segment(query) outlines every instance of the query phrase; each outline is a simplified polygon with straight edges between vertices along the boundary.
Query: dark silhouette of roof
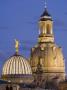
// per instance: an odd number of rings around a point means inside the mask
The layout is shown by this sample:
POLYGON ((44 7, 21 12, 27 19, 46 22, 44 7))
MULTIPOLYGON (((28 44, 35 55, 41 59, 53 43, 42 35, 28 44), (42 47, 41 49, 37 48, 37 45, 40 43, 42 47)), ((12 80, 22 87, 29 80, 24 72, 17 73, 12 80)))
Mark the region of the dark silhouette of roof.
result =
POLYGON ((52 17, 51 16, 48 12, 47 8, 45 8, 45 10, 41 16, 40 19, 40 21, 44 21, 51 20, 52 22, 52 17), (47 18, 46 18, 43 16, 47 16, 47 18))
POLYGON ((46 16, 51 16, 48 12, 46 8, 45 9, 45 10, 41 16, 41 17, 46 16))

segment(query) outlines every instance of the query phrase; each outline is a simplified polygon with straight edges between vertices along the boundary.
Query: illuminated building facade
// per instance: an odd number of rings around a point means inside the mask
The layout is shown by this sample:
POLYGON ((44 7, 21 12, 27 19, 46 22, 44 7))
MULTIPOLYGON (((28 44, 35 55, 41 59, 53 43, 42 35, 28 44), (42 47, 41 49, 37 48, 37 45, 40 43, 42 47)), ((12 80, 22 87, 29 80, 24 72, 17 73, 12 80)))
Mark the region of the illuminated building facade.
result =
POLYGON ((5 63, 3 67, 2 74, 0 82, 0 90, 65 90, 67 89, 58 88, 62 86, 63 88, 66 87, 64 83, 66 82, 65 79, 65 68, 64 59, 62 51, 62 48, 57 46, 55 43, 54 39, 53 28, 53 20, 51 16, 48 12, 47 8, 45 8, 45 10, 41 16, 38 23, 39 23, 39 33, 38 42, 31 50, 30 61, 24 58, 23 56, 19 55, 18 49, 19 47, 19 43, 16 39, 15 41, 16 43, 15 47, 16 49, 16 53, 8 59, 5 63))

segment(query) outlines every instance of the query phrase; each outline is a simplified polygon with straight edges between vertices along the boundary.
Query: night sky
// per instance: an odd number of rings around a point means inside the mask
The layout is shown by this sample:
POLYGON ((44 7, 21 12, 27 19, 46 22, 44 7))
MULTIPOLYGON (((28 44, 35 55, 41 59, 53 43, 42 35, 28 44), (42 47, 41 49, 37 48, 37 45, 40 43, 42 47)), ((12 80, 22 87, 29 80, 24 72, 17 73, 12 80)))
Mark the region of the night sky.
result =
MULTIPOLYGON (((15 44, 14 39, 18 39, 20 43, 19 51, 21 55, 22 55, 27 58, 29 58, 30 52, 30 48, 34 46, 37 42, 38 32, 39 28, 38 27, 38 21, 41 14, 43 13, 45 5, 44 1, 46 0, 0 0, 0 75, 1 73, 2 67, 5 61, 11 56, 15 53, 15 47, 14 49, 15 44)), ((67 0, 47 0, 47 7, 50 14, 51 14, 54 21, 53 32, 54 30, 55 40, 56 44, 62 47, 63 52, 65 60, 65 64, 67 65, 67 4, 67 0)), ((67 67, 66 65, 66 73, 67 71, 67 67)))

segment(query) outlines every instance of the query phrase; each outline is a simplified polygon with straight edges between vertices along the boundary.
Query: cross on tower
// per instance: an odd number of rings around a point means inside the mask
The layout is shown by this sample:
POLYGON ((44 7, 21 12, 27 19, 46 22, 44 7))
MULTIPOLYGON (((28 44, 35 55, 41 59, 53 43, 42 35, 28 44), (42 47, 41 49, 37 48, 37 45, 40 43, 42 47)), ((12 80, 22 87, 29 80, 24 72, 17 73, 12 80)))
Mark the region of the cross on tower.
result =
POLYGON ((46 0, 45 1, 45 8, 47 8, 47 4, 46 0))

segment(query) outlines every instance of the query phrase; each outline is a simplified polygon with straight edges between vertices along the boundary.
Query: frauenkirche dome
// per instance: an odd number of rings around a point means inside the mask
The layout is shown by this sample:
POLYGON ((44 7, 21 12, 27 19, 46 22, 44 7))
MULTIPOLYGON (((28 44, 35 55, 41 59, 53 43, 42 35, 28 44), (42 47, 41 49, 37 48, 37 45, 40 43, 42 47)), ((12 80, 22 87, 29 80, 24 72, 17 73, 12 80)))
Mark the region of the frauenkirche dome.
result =
POLYGON ((30 64, 32 68, 32 72, 35 74, 37 71, 38 62, 40 62, 41 68, 43 72, 43 76, 46 80, 47 77, 47 81, 55 77, 56 77, 62 80, 65 80, 65 68, 64 59, 62 51, 62 48, 56 45, 55 43, 53 31, 53 20, 50 14, 48 12, 46 7, 45 10, 41 16, 39 22, 38 21, 39 25, 39 31, 38 44, 37 44, 31 49, 31 53, 30 64))

